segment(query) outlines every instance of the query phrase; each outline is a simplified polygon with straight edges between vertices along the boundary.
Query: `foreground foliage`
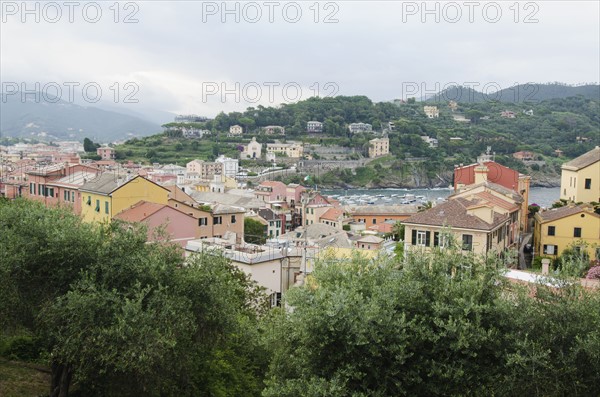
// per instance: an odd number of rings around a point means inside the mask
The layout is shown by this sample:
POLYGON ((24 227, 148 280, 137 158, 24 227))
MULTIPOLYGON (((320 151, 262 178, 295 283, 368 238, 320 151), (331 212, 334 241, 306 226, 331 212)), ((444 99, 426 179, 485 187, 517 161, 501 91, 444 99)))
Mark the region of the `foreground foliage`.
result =
POLYGON ((90 226, 63 209, 46 209, 40 204, 19 200, 0 203, 0 355, 46 363, 52 369, 50 396, 401 396, 530 395, 534 396, 597 395, 600 377, 600 293, 584 290, 565 279, 554 283, 555 287, 514 285, 505 281, 499 259, 463 255, 451 239, 446 249, 394 259, 382 257, 372 261, 359 256, 344 262, 324 257, 303 287, 295 287, 285 295, 286 307, 265 313, 262 291, 224 257, 213 254, 198 255, 185 264, 177 246, 146 242, 146 231, 138 226, 120 223, 90 226))
POLYGON ((0 307, 3 333, 27 330, 41 339, 52 370, 51 396, 67 396, 73 380, 80 395, 210 396, 259 395, 262 386, 259 368, 264 357, 257 343, 256 324, 261 309, 256 305, 262 293, 246 276, 221 256, 197 256, 184 266, 182 254, 174 245, 147 244, 145 230, 138 226, 115 223, 104 225, 83 224, 78 218, 61 209, 47 209, 36 203, 18 200, 0 203, 0 276, 0 307))
POLYGON ((264 396, 321 396, 492 395, 502 396, 529 395, 540 396, 595 395, 600 379, 600 296, 567 286, 558 292, 538 285, 535 299, 530 296, 531 291, 506 284, 493 259, 481 264, 477 258, 439 251, 431 255, 411 256, 400 265, 391 260, 374 263, 356 258, 351 265, 325 261, 318 266, 308 287, 291 291, 287 296, 288 310, 279 312, 273 319, 271 341, 274 353, 264 396))

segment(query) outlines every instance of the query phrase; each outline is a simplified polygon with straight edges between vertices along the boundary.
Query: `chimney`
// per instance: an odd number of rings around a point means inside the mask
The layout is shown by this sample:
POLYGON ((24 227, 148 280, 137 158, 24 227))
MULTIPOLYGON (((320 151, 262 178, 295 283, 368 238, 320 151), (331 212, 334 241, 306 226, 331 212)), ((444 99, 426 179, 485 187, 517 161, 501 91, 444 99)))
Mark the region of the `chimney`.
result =
POLYGON ((482 183, 487 181, 488 173, 489 169, 484 165, 480 164, 475 167, 474 172, 474 183, 477 184, 482 183))

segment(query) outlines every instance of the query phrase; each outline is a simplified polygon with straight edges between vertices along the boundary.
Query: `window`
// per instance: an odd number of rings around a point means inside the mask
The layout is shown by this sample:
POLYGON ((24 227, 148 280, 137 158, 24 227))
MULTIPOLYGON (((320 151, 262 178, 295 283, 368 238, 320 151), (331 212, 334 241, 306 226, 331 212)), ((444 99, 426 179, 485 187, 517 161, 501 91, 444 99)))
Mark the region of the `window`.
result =
POLYGON ((109 214, 109 202, 107 201, 105 201, 105 214, 109 214))
POLYGON ((63 194, 63 200, 65 201, 69 201, 69 199, 70 193, 68 191, 64 191, 63 194))
POLYGON ((96 212, 100 212, 100 200, 97 199, 96 201, 96 205, 95 210, 96 212))
POLYGON ((216 217, 213 217, 213 225, 218 225, 222 224, 222 217, 220 216, 216 217))
POLYGON ((591 190, 591 178, 586 178, 585 181, 585 189, 589 190, 590 188, 591 190))
POLYGON ((412 245, 423 246, 430 246, 430 240, 431 232, 427 231, 416 230, 412 230, 412 245))
POLYGON ((30 195, 35 195, 36 193, 36 185, 34 183, 30 183, 30 195))
POLYGON ((88 198, 86 204, 89 206, 91 206, 91 196, 88 196, 88 198))
POLYGON ((74 202, 75 200, 75 193, 73 190, 71 193, 71 202, 74 202))
POLYGON ((555 226, 548 226, 548 233, 547 231, 548 236, 555 236, 555 226))
POLYGON ((231 223, 234 224, 236 223, 236 217, 237 216, 233 215, 231 217, 231 223))
POLYGON ((579 227, 575 227, 574 230, 574 237, 581 237, 581 235, 582 229, 579 227))
POLYGON ((204 218, 199 218, 198 221, 198 226, 207 226, 208 224, 208 218, 206 217, 202 217, 204 218))
POLYGON ((462 237, 462 249, 466 251, 472 251, 473 237, 472 235, 464 234, 462 237))
POLYGON ((543 245, 543 253, 549 255, 556 255, 558 251, 558 247, 555 245, 543 245))
POLYGON ((376 224, 377 221, 376 218, 373 218, 372 220, 372 224, 376 224))

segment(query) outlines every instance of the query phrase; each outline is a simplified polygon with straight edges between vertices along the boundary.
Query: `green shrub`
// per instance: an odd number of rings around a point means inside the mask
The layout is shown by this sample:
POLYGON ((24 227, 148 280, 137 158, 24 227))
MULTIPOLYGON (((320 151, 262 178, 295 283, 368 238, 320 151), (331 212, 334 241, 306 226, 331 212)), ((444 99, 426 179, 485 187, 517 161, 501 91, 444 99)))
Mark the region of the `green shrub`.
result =
POLYGON ((1 355, 12 360, 23 360, 27 361, 39 358, 41 351, 43 350, 41 341, 39 338, 35 338, 29 335, 19 335, 11 338, 6 338, 0 346, 0 355, 1 355))

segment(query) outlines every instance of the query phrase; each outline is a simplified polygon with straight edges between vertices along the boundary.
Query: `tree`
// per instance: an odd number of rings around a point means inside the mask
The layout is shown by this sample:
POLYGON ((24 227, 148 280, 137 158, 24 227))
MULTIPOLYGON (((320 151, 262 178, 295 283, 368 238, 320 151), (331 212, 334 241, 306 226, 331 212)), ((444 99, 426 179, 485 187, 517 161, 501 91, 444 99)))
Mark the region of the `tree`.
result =
POLYGON ((381 257, 372 261, 357 256, 345 264, 329 257, 317 263, 306 287, 291 289, 285 298, 287 310, 274 313, 266 329, 273 329, 266 340, 273 352, 263 396, 331 395, 360 396, 445 395, 522 395, 551 396, 595 394, 600 368, 600 339, 597 332, 597 322, 600 318, 600 294, 587 292, 574 285, 567 284, 558 292, 541 284, 535 286, 533 298, 530 289, 508 284, 499 271, 497 258, 479 258, 473 255, 463 255, 452 242, 445 250, 434 249, 431 254, 410 254, 397 262, 381 257))
POLYGON ((95 153, 97 148, 101 147, 100 146, 99 144, 93 142, 93 141, 86 137, 83 142, 84 151, 90 153, 95 153))
POLYGON ((244 220, 244 231, 245 241, 252 244, 264 244, 266 240, 265 227, 262 223, 257 220, 250 218, 246 217, 244 220))
POLYGON ((3 329, 25 329, 45 342, 52 372, 51 396, 68 396, 71 382, 76 381, 80 395, 142 395, 157 396, 204 395, 259 395, 262 388, 261 368, 266 366, 266 355, 258 344, 257 323, 264 310, 264 293, 249 277, 218 253, 200 254, 188 259, 185 267, 179 246, 159 242, 148 245, 144 226, 116 222, 105 224, 87 224, 63 208, 47 209, 38 203, 22 200, 0 202, 0 234, 7 237, 0 240, 0 317, 3 329))

